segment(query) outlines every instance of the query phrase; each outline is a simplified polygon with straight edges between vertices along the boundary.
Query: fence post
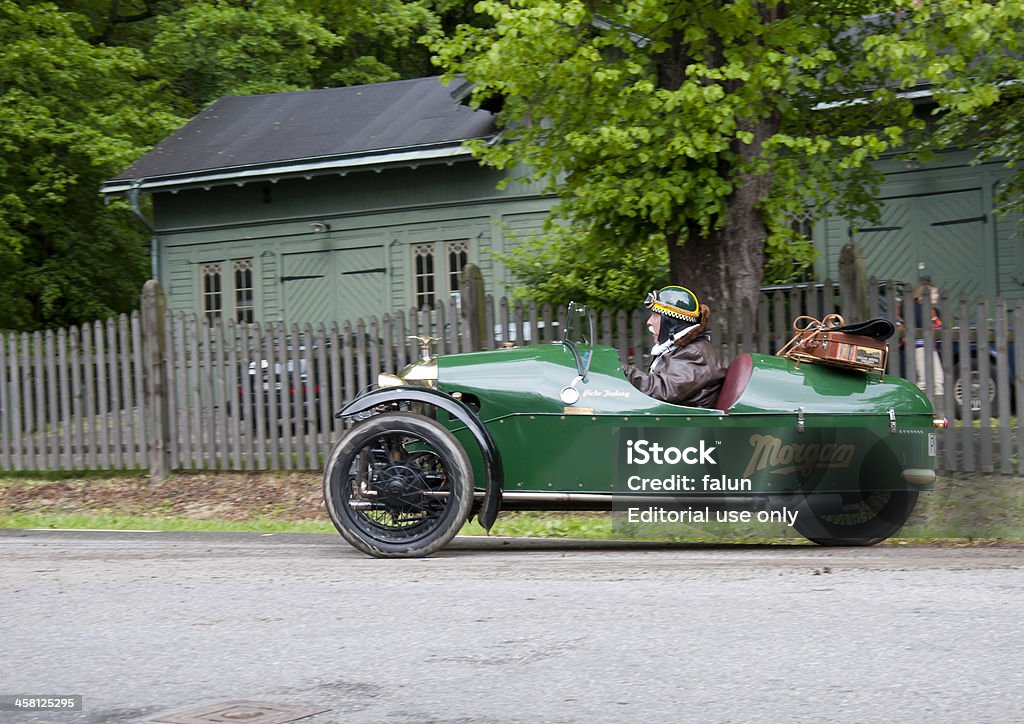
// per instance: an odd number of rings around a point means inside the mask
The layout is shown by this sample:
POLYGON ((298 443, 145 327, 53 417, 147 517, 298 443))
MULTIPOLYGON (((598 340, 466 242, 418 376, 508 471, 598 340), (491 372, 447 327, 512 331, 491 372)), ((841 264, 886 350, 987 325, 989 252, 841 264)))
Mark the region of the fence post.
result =
POLYGON ((469 348, 461 351, 478 351, 483 349, 484 331, 486 327, 484 300, 484 282, 480 268, 471 263, 466 265, 461 273, 461 312, 467 323, 464 339, 469 348))
MULTIPOLYGON (((850 238, 840 251, 839 264, 839 278, 841 312, 848 321, 867 319, 866 264, 862 247, 853 239, 852 232, 850 238)), ((830 298, 827 304, 828 308, 823 314, 830 314, 832 302, 830 298)), ((826 292, 830 291, 826 285, 826 292)))
POLYGON ((145 377, 145 398, 143 404, 147 419, 147 457, 151 483, 164 481, 169 471, 168 458, 170 445, 167 412, 166 350, 164 329, 166 304, 165 295, 158 281, 151 279, 144 284, 141 301, 142 319, 143 354, 145 377))

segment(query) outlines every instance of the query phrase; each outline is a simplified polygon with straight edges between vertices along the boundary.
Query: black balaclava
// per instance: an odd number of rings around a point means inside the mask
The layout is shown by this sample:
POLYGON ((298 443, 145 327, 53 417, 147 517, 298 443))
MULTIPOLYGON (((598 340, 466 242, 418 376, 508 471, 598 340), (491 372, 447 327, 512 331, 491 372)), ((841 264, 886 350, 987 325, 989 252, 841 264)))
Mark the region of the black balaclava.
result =
POLYGON ((664 315, 658 315, 662 318, 657 342, 663 344, 680 331, 694 324, 684 320, 674 318, 664 315))

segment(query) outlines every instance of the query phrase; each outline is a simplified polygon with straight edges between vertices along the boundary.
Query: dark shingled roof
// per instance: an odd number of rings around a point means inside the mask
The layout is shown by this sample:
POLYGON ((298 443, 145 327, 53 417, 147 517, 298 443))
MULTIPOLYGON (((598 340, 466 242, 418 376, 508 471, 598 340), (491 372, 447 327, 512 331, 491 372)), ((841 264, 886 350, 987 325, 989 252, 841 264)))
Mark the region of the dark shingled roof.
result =
POLYGON ((287 93, 220 98, 105 185, 122 187, 125 182, 156 177, 193 176, 259 166, 270 168, 305 161, 456 144, 466 139, 488 137, 496 133, 492 113, 473 110, 458 103, 437 77, 432 77, 387 83, 287 93))

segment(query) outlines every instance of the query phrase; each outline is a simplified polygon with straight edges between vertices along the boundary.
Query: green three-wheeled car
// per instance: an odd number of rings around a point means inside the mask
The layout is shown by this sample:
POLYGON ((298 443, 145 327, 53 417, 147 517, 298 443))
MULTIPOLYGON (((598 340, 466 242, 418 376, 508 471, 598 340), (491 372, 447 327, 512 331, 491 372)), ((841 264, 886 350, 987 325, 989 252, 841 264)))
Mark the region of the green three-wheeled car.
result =
POLYGON ((729 510, 776 514, 809 540, 826 545, 870 545, 895 534, 909 517, 920 492, 933 485, 936 439, 931 404, 918 388, 902 378, 743 352, 732 360, 714 409, 671 405, 640 393, 621 373, 616 349, 593 344, 593 321, 586 307, 571 304, 561 342, 421 359, 395 375, 382 373, 375 388, 350 401, 338 414, 352 423, 331 452, 324 471, 324 494, 330 517, 341 534, 359 550, 380 557, 426 556, 448 543, 472 515, 489 530, 501 510, 610 510, 622 520, 700 522, 712 511, 729 510))

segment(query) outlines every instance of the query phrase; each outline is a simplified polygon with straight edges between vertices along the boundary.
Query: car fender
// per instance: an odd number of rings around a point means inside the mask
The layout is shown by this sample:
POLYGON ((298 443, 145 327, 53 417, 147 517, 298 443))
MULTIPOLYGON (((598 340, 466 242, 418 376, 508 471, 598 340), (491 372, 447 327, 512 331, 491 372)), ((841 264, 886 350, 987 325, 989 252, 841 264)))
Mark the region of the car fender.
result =
POLYGON ((465 404, 444 392, 424 387, 401 386, 373 390, 353 399, 334 415, 338 418, 349 418, 380 405, 401 402, 418 402, 442 409, 460 421, 471 433, 479 446, 484 460, 487 477, 485 484, 485 492, 477 518, 482 527, 488 531, 493 525, 501 508, 503 485, 503 471, 500 454, 492 436, 473 411, 465 404))

